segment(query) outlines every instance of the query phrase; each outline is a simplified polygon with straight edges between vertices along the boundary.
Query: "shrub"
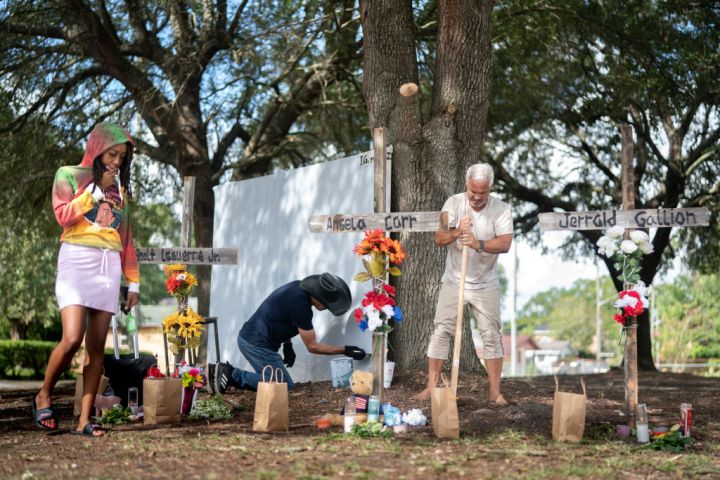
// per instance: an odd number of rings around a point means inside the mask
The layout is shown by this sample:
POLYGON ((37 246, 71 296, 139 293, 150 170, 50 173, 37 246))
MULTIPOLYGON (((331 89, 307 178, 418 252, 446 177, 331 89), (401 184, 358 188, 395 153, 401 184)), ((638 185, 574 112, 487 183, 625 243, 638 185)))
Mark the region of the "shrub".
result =
POLYGON ((56 342, 33 340, 0 340, 0 376, 4 377, 15 378, 19 377, 24 370, 30 370, 33 378, 41 378, 45 367, 53 350, 56 346, 56 342))

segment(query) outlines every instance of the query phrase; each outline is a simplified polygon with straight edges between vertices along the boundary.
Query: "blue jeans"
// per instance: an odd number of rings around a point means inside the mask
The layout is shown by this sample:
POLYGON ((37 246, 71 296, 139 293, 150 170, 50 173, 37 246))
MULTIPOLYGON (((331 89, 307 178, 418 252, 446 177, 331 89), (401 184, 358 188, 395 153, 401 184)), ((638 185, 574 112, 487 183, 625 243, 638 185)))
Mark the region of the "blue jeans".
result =
MULTIPOLYGON (((282 370, 284 376, 284 380, 288 385, 289 391, 294 387, 294 383, 289 373, 283 364, 283 360, 279 353, 266 348, 259 347, 251 344, 246 340, 242 336, 238 335, 237 342, 240 350, 243 355, 249 362, 255 371, 251 372, 235 368, 233 371, 232 376, 238 388, 248 390, 257 390, 258 383, 262 380, 262 371, 265 366, 270 365, 274 370, 278 368, 282 370)), ((269 381, 270 373, 269 368, 266 372, 265 381, 269 381)))

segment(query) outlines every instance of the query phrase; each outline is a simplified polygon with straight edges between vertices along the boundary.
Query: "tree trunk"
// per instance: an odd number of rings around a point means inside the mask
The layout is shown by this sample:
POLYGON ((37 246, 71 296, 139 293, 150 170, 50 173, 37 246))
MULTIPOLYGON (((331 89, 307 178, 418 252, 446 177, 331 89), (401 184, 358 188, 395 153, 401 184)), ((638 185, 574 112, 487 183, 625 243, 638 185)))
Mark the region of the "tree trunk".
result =
MULTIPOLYGON (((381 0, 364 0, 359 3, 363 32, 364 71, 363 88, 371 128, 386 127, 389 131, 389 143, 394 146, 391 211, 438 211, 449 196, 463 190, 465 169, 479 160, 489 102, 490 72, 490 14, 493 2, 461 1, 440 1, 438 52, 430 118, 426 123, 421 117, 417 92, 418 77, 411 1, 381 0)), ((395 330, 391 339, 398 370, 426 364, 426 347, 433 328, 433 320, 446 251, 435 246, 432 234, 404 233, 399 236, 408 257, 403 267, 403 275, 395 281, 398 288, 397 300, 407 319, 395 330)), ((466 321, 461 361, 465 370, 479 367, 468 325, 466 321)))

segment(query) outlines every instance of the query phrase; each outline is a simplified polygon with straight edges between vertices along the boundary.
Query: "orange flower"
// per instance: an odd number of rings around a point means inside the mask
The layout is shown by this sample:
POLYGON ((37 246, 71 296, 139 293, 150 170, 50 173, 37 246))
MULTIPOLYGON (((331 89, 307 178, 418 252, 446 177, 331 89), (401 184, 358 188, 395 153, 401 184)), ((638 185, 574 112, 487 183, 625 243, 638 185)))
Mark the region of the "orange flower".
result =
POLYGON ((378 229, 366 231, 363 239, 359 244, 355 246, 353 252, 361 256, 367 255, 374 251, 378 253, 382 253, 382 246, 387 240, 382 230, 378 229))
POLYGON ((382 252, 388 255, 388 258, 391 264, 395 265, 399 264, 406 258, 406 254, 403 250, 401 244, 396 240, 386 238, 387 241, 381 245, 382 252))

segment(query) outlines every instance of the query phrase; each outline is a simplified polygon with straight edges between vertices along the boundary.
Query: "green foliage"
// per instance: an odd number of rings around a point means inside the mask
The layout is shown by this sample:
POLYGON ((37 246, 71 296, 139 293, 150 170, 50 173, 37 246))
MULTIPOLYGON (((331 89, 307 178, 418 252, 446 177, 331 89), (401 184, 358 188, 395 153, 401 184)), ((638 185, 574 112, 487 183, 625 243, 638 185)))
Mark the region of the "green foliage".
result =
POLYGON ((720 284, 720 279, 717 274, 706 275, 696 274, 689 276, 680 276, 671 284, 657 286, 656 291, 656 305, 659 322, 659 332, 660 358, 663 363, 684 363, 687 358, 705 358, 720 357, 720 284))
POLYGON ((366 422, 362 424, 353 424, 350 434, 360 438, 372 438, 376 437, 383 438, 390 438, 394 436, 394 431, 390 428, 386 428, 381 422, 366 422))
POLYGON ((119 425, 131 422, 130 421, 131 409, 122 407, 121 405, 117 405, 103 410, 102 415, 98 421, 104 426, 119 425))
MULTIPOLYGON (((146 204, 136 204, 132 214, 134 244, 138 246, 153 247, 176 246, 180 244, 180 223, 174 214, 172 204, 156 201, 156 203, 146 204)), ((140 264, 141 292, 141 300, 143 304, 155 304, 168 296, 165 285, 165 275, 160 265, 150 264, 140 264)))
MULTIPOLYGON (((581 353, 587 353, 595 335, 596 315, 596 289, 594 280, 579 279, 569 288, 554 288, 537 294, 528 301, 518 316, 518 328, 523 334, 532 335, 534 330, 541 326, 547 326, 554 338, 570 341, 572 348, 581 353)), ((618 340, 621 329, 613 319, 614 309, 610 300, 601 306, 600 314, 602 323, 603 352, 615 352, 619 354, 618 340)), ((612 299, 617 295, 609 278, 602 278, 601 283, 601 300, 612 299)))
MULTIPOLYGON (((0 277, 0 336, 18 339, 36 338, 47 339, 59 339, 60 325, 54 294, 54 286, 57 254, 61 229, 55 220, 50 203, 50 193, 56 169, 78 153, 72 149, 62 148, 63 139, 56 129, 39 120, 31 119, 23 132, 0 133, 0 206, 0 238, 4 239, 0 255, 0 263, 3 267, 3 273, 0 277)), ((13 117, 5 101, 0 101, 0 124, 7 121, 13 117)))
POLYGON ((675 425, 672 430, 668 432, 653 438, 651 442, 645 447, 655 450, 674 452, 676 453, 684 451, 692 442, 691 438, 682 436, 678 428, 678 425, 675 425))
POLYGON ((0 340, 0 377, 18 378, 24 369, 29 369, 32 373, 33 378, 42 378, 43 372, 51 354, 56 345, 55 342, 32 340, 0 340))
POLYGON ((196 401, 195 405, 191 414, 190 418, 194 420, 207 420, 211 421, 222 420, 226 420, 232 418, 232 413, 225 403, 221 395, 216 394, 207 399, 203 399, 196 401))

